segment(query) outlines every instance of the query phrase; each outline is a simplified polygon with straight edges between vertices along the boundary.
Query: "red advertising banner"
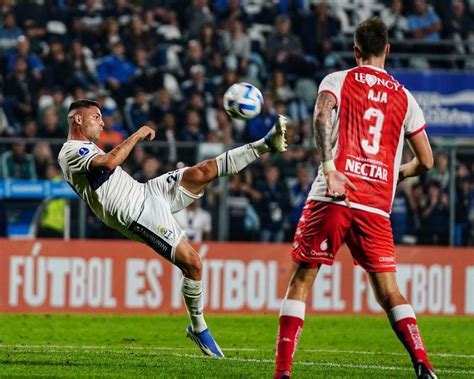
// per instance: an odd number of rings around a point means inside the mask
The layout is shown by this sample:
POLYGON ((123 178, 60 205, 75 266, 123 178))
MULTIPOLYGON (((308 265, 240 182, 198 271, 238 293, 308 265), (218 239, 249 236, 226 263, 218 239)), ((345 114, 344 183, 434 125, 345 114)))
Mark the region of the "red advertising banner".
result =
MULTIPOLYGON (((128 241, 83 241, 41 240, 0 240, 0 312, 71 312, 132 313, 184 313, 181 295, 181 272, 161 258, 145 245, 128 241)), ((290 244, 239 243, 208 243, 195 246, 204 260, 203 278, 206 308, 206 313, 277 313, 286 288, 291 271, 290 244)), ((397 252, 399 286, 418 314, 439 315, 474 315, 474 249, 398 247, 397 252)), ((382 312, 372 293, 365 272, 354 264, 347 249, 341 249, 335 265, 322 267, 308 301, 307 313, 366 314, 382 312)))

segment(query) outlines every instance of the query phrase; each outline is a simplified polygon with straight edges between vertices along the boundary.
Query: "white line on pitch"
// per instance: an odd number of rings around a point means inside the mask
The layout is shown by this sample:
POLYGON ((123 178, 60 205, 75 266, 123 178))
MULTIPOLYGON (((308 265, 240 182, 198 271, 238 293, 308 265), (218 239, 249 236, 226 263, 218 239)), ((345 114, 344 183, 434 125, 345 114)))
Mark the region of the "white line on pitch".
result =
MULTIPOLYGON (((10 345, 0 344, 0 349, 17 349, 27 351, 44 351, 53 353, 62 352, 65 350, 79 351, 96 350, 109 350, 116 353, 126 353, 131 350, 142 350, 147 355, 158 355, 153 350, 157 351, 170 350, 190 350, 196 348, 164 347, 149 347, 132 346, 128 347, 100 346, 49 345, 10 345)), ((315 366, 342 367, 347 368, 370 369, 411 371, 411 368, 396 366, 366 365, 357 365, 349 363, 342 363, 297 361, 294 363, 298 365, 315 366)), ((243 358, 233 357, 226 357, 225 360, 244 362, 274 363, 274 359, 243 358)), ((444 373, 465 374, 470 375, 474 374, 474 370, 439 369, 438 372, 444 373)), ((339 353, 343 352, 350 353, 369 353, 371 352, 329 350, 300 350, 306 352, 326 352, 339 353)), ((172 353, 172 355, 180 357, 187 357, 199 359, 204 359, 211 358, 200 355, 181 353, 172 353)), ((258 349, 233 349, 231 348, 226 351, 253 351, 258 349)))
MULTIPOLYGON (((321 362, 295 361, 294 365, 317 366, 338 367, 359 369, 370 370, 376 369, 381 370, 393 371, 397 370, 402 371, 412 371, 412 369, 407 367, 394 366, 372 365, 367 365, 344 363, 321 362)), ((273 359, 242 358, 232 357, 227 357, 223 360, 228 360, 240 362, 272 363, 274 363, 273 359)), ((442 369, 437 370, 437 372, 445 373, 458 374, 465 374, 470 375, 474 374, 474 370, 442 369)), ((179 357, 193 358, 200 359, 214 359, 211 357, 206 357, 201 355, 187 354, 173 353, 172 355, 179 357)))
MULTIPOLYGON (((153 346, 148 347, 144 346, 123 346, 77 345, 30 345, 14 344, 10 345, 6 344, 0 344, 0 349, 12 348, 19 349, 42 349, 46 350, 57 349, 60 351, 62 349, 103 350, 112 349, 117 350, 121 349, 126 350, 178 350, 192 350, 193 348, 153 346)), ((381 352, 359 351, 331 349, 297 349, 297 352, 310 353, 329 353, 363 355, 387 355, 406 356, 408 353, 390 352, 381 352)), ((431 353, 428 355, 432 356, 456 358, 466 358, 473 359, 474 355, 470 354, 438 353, 431 353)), ((274 351, 269 349, 239 348, 223 348, 224 351, 249 351, 247 352, 274 351)))

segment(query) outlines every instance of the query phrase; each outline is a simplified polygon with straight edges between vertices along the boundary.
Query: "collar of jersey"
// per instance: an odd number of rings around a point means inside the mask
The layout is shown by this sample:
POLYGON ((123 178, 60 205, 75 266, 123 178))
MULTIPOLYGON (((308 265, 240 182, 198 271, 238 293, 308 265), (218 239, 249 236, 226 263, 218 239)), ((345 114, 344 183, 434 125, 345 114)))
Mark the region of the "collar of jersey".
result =
POLYGON ((373 69, 377 71, 380 71, 386 73, 386 70, 376 66, 370 65, 362 65, 358 67, 367 67, 373 69))

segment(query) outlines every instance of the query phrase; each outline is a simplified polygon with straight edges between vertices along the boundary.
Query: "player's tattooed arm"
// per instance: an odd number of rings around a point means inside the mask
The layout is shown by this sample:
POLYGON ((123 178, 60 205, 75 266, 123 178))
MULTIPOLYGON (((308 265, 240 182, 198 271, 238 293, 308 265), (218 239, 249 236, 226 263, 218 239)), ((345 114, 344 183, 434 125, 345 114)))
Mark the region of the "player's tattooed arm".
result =
POLYGON ((323 171, 326 175, 327 189, 328 196, 338 201, 345 201, 348 207, 351 206, 348 198, 347 185, 353 190, 357 190, 354 184, 341 172, 337 171, 333 160, 332 149, 332 141, 331 143, 333 128, 332 111, 336 105, 336 99, 331 93, 323 92, 318 95, 316 102, 314 117, 314 131, 316 146, 322 156, 322 163, 323 171))
POLYGON ((129 155, 137 143, 145 139, 152 140, 155 136, 155 131, 147 126, 143 126, 120 144, 108 153, 96 155, 91 162, 91 167, 95 169, 108 170, 112 170, 123 163, 129 155))
POLYGON ((321 153, 323 161, 329 161, 333 159, 331 137, 333 128, 332 115, 332 111, 336 105, 336 100, 333 95, 327 92, 323 92, 318 95, 315 106, 314 117, 314 133, 317 150, 321 153))

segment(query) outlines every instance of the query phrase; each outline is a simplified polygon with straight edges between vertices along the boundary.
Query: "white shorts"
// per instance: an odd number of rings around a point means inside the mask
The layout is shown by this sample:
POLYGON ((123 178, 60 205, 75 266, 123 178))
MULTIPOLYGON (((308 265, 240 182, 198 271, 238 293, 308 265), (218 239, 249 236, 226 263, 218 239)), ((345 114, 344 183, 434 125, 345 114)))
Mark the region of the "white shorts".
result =
POLYGON ((132 222, 128 229, 134 234, 134 238, 142 241, 152 248, 158 253, 170 261, 174 263, 175 259, 176 248, 183 237, 184 233, 172 215, 186 207, 194 201, 202 197, 203 193, 196 195, 188 191, 180 185, 184 171, 188 168, 184 168, 166 173, 145 183, 145 199, 142 212, 136 221, 132 222))

